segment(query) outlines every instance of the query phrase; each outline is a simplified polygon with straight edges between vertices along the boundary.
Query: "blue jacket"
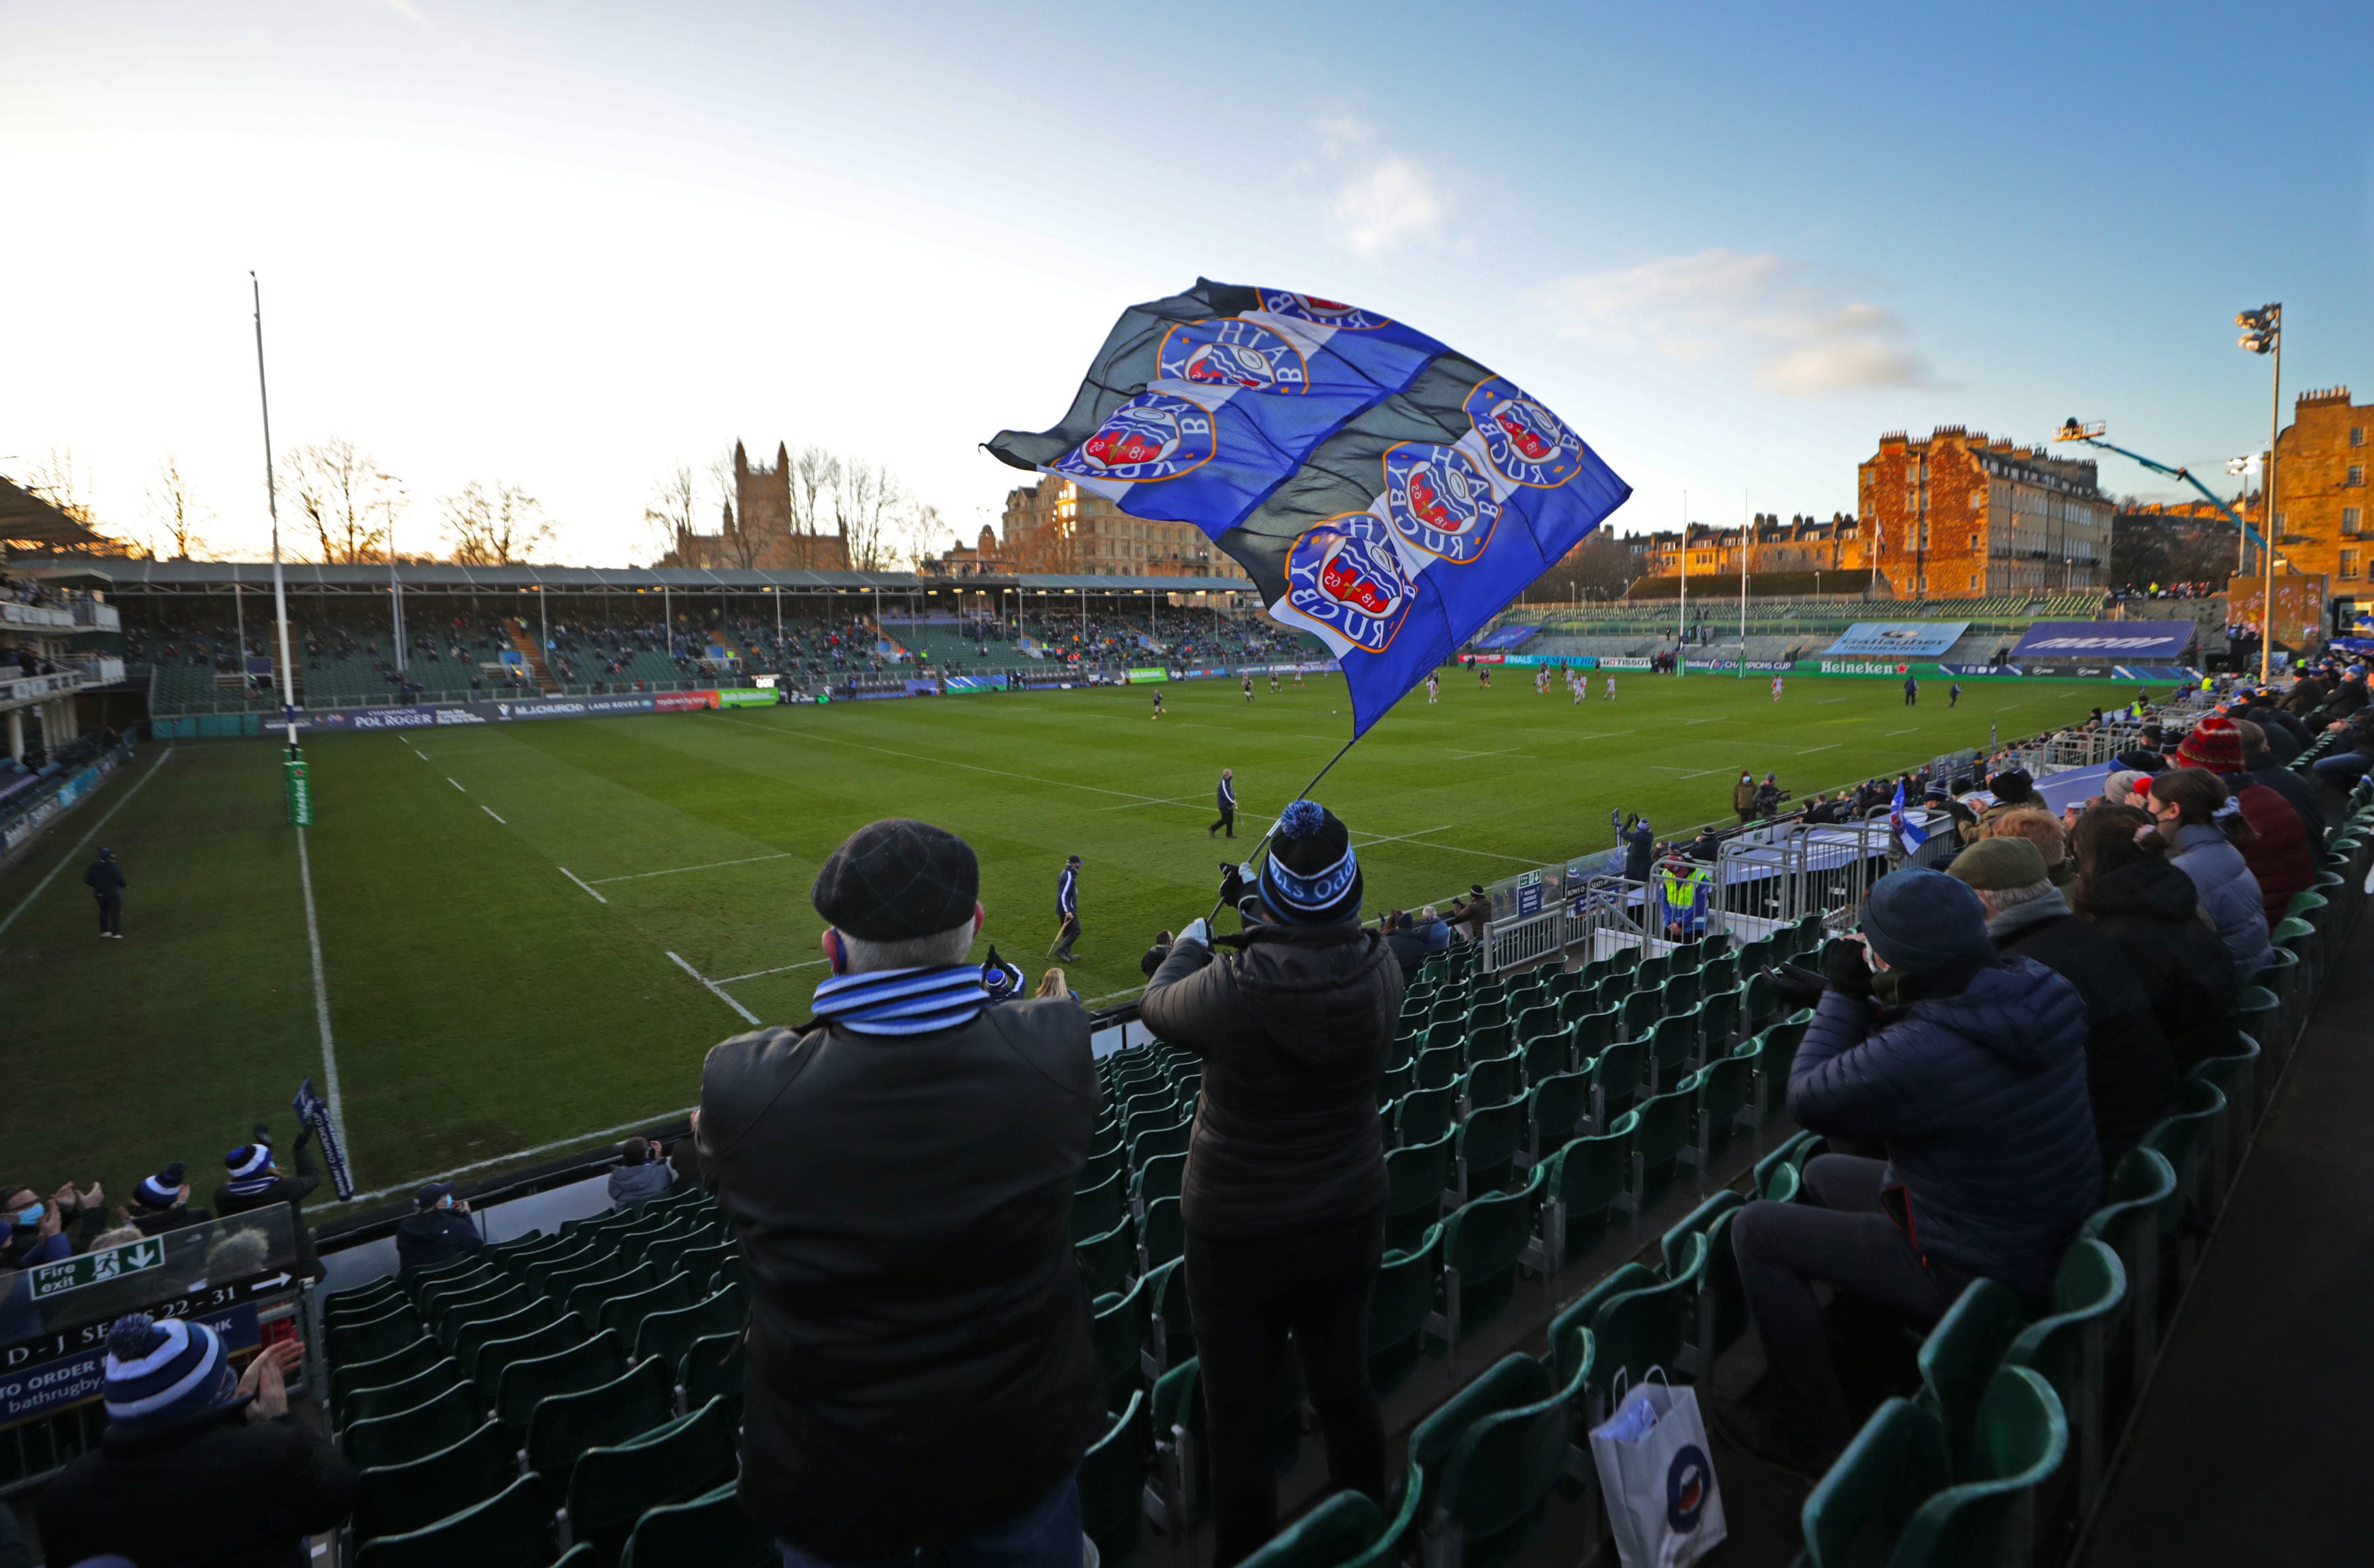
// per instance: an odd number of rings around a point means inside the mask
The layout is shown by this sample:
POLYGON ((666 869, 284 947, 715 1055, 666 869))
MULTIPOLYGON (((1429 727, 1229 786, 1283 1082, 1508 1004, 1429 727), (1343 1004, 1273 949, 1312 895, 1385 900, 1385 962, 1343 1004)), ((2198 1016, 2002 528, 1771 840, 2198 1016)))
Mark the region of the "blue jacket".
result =
POLYGON ((2260 885, 2242 854, 2216 826, 2192 823, 2177 829, 2168 860, 2193 882, 2202 907, 2233 961, 2237 981, 2245 983, 2272 959, 2271 945, 2260 885))
POLYGON ((1923 1254, 1994 1279, 2038 1305, 2047 1294, 2063 1250, 2098 1200, 2100 1174, 2096 1133, 2086 1087, 2086 1014, 2078 992, 2066 979, 2030 959, 2011 957, 1980 972, 1962 993, 1883 1010, 1834 989, 1825 992, 1792 1067, 1788 1104, 1797 1121, 1820 1134, 1884 1142, 1890 1164, 1884 1201, 1923 1254))

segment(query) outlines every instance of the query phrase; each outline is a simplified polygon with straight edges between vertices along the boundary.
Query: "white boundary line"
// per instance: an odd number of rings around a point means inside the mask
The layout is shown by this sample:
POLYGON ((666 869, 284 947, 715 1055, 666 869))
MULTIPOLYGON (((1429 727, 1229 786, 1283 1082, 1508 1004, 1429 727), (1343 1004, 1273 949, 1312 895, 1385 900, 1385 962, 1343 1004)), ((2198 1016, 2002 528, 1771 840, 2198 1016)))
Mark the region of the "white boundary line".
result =
POLYGON ((676 874, 793 857, 793 852, 779 852, 759 856, 641 873, 628 873, 621 875, 592 879, 583 885, 605 884, 620 881, 676 874))
POLYGON ((507 825, 507 822, 492 810, 482 803, 480 808, 499 824, 507 825))
POLYGON ((605 896, 564 867, 556 867, 562 874, 601 903, 606 905, 608 901, 605 896))
POLYGON ((174 745, 169 743, 167 750, 143 777, 132 784, 126 791, 55 864, 26 897, 0 923, 0 932, 5 932, 28 907, 38 899, 55 877, 98 834, 122 807, 127 803, 172 755, 174 745))
POLYGON ((704 977, 691 965, 672 950, 666 954, 688 973, 754 1026, 759 1026, 762 1021, 733 998, 716 983, 704 977))
POLYGON ((815 966, 829 962, 823 958, 756 971, 742 975, 718 979, 717 986, 729 985, 752 978, 815 966))
POLYGON ((466 790, 448 775, 448 782, 453 785, 456 790, 466 794, 466 790))
MULTIPOLYGON (((646 1127, 688 1114, 699 1107, 687 1107, 677 1111, 635 1120, 590 1133, 582 1134, 467 1164, 421 1178, 422 1182, 445 1180, 458 1176, 539 1154, 592 1142, 596 1142, 618 1133, 646 1127)), ((415 1190, 419 1183, 407 1183, 395 1187, 358 1193, 344 1203, 358 1203, 415 1190)))
POLYGON ((326 994, 324 967, 316 916, 315 899, 310 873, 310 860, 305 827, 298 826, 297 833, 304 909, 309 940, 316 1015, 323 1059, 325 1098, 332 1124, 341 1142, 349 1152, 349 1173, 352 1168, 351 1144, 343 1117, 339 1076, 326 994))

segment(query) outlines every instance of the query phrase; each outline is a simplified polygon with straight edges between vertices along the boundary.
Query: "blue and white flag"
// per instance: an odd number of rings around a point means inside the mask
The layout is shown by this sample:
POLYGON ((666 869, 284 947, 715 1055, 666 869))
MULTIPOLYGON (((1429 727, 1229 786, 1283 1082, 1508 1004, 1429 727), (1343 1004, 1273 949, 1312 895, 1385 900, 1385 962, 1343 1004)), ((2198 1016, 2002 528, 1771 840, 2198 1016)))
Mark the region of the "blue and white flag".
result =
POLYGON ((1889 821, 1891 827, 1908 851, 1923 844, 1927 837, 1926 831, 1914 823, 1909 815, 1903 781, 1898 778, 1891 803, 1889 821))
POLYGON ((1042 433, 1003 431, 987 445, 1005 462, 1064 478, 1134 517, 1193 523, 1247 570, 1273 617, 1317 635, 1343 664, 1353 702, 1356 737, 1626 500, 1631 492, 1568 424, 1514 383, 1421 333, 1371 311, 1310 295, 1199 281, 1188 293, 1124 310, 1062 423, 1042 433))
POLYGON ((343 1201, 353 1198, 354 1187, 346 1153, 326 1105, 315 1093, 311 1078, 308 1075, 302 1080, 300 1090, 292 1101, 292 1108, 300 1119, 313 1129, 322 1149, 325 1165, 338 1198, 343 1201))

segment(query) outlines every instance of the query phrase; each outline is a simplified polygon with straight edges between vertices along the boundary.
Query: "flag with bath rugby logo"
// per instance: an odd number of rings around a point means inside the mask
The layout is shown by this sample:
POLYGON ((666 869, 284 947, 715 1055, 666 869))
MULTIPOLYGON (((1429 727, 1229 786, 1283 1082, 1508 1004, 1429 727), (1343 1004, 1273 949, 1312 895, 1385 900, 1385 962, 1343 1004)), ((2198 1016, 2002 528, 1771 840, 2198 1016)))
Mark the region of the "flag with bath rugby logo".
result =
POLYGON ((1042 433, 1002 431, 988 446, 1005 462, 1065 478, 1137 518, 1194 523, 1246 569, 1274 617, 1316 634, 1343 663, 1359 733, 1625 501, 1631 491, 1558 415, 1510 381, 1406 325, 1365 310, 1303 294, 1199 281, 1186 294, 1127 309, 1109 336, 1063 423, 1042 433))

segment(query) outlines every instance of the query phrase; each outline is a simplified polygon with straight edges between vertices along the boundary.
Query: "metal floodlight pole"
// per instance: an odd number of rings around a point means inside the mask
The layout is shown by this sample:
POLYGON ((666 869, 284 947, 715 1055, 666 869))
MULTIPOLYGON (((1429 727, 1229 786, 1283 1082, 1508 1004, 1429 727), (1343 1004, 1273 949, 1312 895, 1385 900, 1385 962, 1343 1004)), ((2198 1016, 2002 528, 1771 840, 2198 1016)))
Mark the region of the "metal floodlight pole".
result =
POLYGON ((288 743, 293 754, 297 746, 294 715, 293 672, 276 509, 276 481, 269 427, 268 392, 260 303, 260 283, 251 270, 259 380, 259 392, 267 481, 267 496, 271 524, 271 552, 282 693, 288 743))
POLYGON ((1684 490, 1678 562, 1679 590, 1679 614, 1676 631, 1675 674, 1678 679, 1685 673, 1686 661, 1684 644, 1686 635, 1686 586, 1689 554, 1687 491, 1684 490))
MULTIPOLYGON (((1744 680, 1747 637, 1746 628, 1748 585, 1748 568, 1750 550, 1749 523, 1744 521, 1741 544, 1739 651, 1734 677, 1744 680)), ((1743 490, 1743 517, 1749 517, 1747 491, 1743 490)))
POLYGON ((2269 683, 2274 625, 2274 543, 2283 536, 2276 521, 2278 449, 2281 425, 2280 394, 2281 369, 2281 304, 2272 303, 2262 312, 2266 321, 2265 336, 2272 339, 2273 372, 2271 382, 2271 433, 2264 478, 2266 535, 2269 544, 2265 551, 2262 649, 2260 680, 2262 686, 2269 683))

